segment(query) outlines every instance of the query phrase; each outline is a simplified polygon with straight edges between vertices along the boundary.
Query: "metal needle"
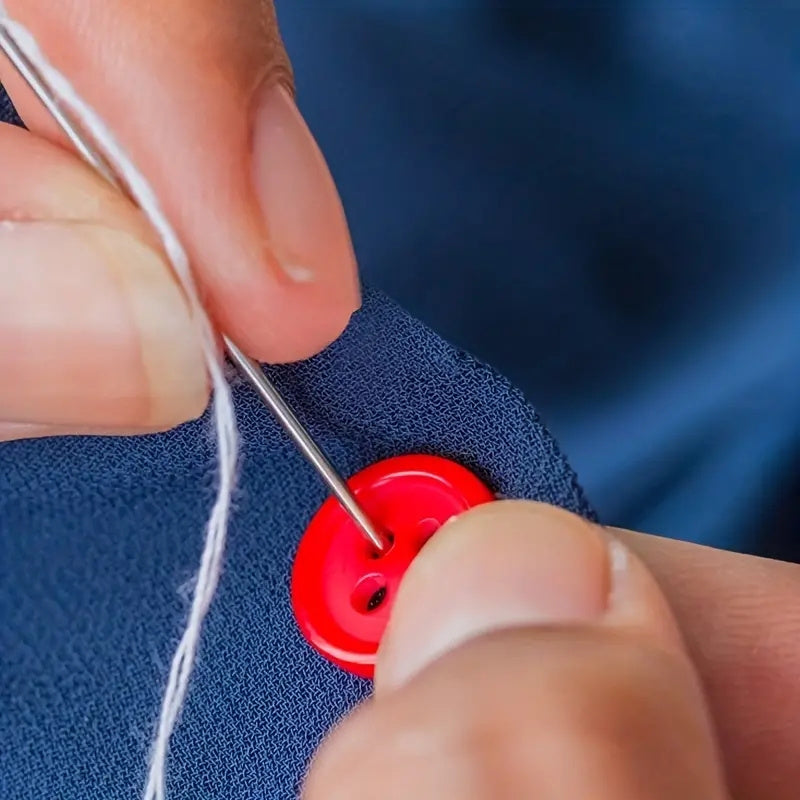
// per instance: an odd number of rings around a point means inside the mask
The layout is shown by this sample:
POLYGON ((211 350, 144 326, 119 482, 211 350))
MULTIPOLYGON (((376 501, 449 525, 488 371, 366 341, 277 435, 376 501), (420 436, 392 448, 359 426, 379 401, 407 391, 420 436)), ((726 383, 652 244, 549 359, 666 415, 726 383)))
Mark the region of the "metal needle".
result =
POLYGON ((279 422, 294 441, 306 458, 314 467, 366 538, 380 554, 384 552, 390 547, 387 537, 375 528, 341 477, 273 385, 267 378, 259 364, 245 355, 233 342, 223 336, 230 357, 240 371, 248 380, 279 422))
POLYGON ((122 190, 120 183, 107 161, 85 138, 79 128, 58 102, 50 89, 49 85, 36 66, 32 64, 5 28, 0 25, 0 49, 6 56, 62 130, 83 159, 111 184, 122 190))
MULTIPOLYGON (((247 356, 227 337, 223 337, 229 356, 241 373, 248 381, 301 451, 322 478, 363 535, 380 554, 386 552, 390 545, 388 538, 374 526, 342 478, 267 377, 258 363, 247 356)), ((124 188, 113 169, 58 101, 46 80, 18 46, 5 28, 0 27, 0 48, 48 111, 85 161, 110 183, 124 192, 124 188)))

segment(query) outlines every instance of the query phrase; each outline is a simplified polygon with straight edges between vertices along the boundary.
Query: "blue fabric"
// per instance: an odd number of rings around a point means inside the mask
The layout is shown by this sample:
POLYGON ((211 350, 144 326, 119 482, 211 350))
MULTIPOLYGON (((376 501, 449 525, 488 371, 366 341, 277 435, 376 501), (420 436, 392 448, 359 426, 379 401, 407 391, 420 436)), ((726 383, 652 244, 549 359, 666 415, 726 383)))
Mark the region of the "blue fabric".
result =
POLYGON ((604 518, 621 525, 714 544, 800 557, 800 150, 800 4, 744 3, 739 0, 607 0, 591 3, 444 0, 410 3, 399 0, 296 0, 278 4, 282 29, 295 69, 300 103, 325 151, 341 189, 366 277, 437 331, 497 367, 534 399, 604 518), (780 527, 784 542, 770 541, 780 527))
MULTIPOLYGON (((75 438, 10 443, 0 446, 0 743, 0 797, 18 800, 130 800, 142 784, 146 754, 171 653, 187 610, 187 596, 176 590, 190 579, 198 562, 203 529, 213 490, 213 456, 207 419, 163 435, 131 439, 75 438)), ((247 386, 237 386, 235 394, 244 441, 242 470, 222 583, 208 620, 187 706, 175 738, 169 780, 172 797, 211 800, 290 800, 311 752, 329 726, 368 692, 368 684, 342 672, 311 651, 294 627, 288 592, 293 552, 309 519, 325 498, 325 488, 247 386)), ((407 452, 435 453, 463 462, 503 495, 546 500, 590 517, 592 513, 569 466, 531 408, 502 377, 447 344, 379 293, 367 292, 364 306, 339 342, 310 362, 271 370, 279 387, 339 468, 348 475, 384 457, 407 452)))
MULTIPOLYGON (((798 556, 800 433, 800 224, 800 10, 790 4, 745 4, 734 1, 619 0, 576 7, 551 2, 499 3, 489 0, 297 0, 279 5, 283 33, 293 58, 301 105, 325 151, 342 192, 365 275, 451 339, 500 367, 543 409, 606 521, 724 546, 798 556)), ((0 449, 0 797, 98 800, 135 797, 170 654, 187 606, 174 588, 192 576, 213 484, 206 426, 202 422, 159 438, 18 443, 0 449)), ((265 413, 244 389, 236 394, 246 433, 244 469, 223 582, 207 626, 200 663, 175 747, 171 786, 179 798, 290 798, 308 755, 329 724, 368 690, 310 653, 294 630, 286 597, 293 548, 324 491, 265 413)), ((501 379, 448 347, 377 294, 373 294, 343 340, 313 363, 276 370, 277 377, 344 472, 412 448, 454 455, 506 493, 548 499, 590 514, 569 468, 532 413, 501 379)))
POLYGON ((743 3, 738 0, 610 0, 601 3, 499 2, 495 0, 297 0, 279 3, 280 21, 297 77, 300 103, 332 166, 344 199, 365 277, 450 340, 497 367, 535 400, 604 517, 617 525, 800 560, 800 343, 796 311, 800 302, 800 7, 791 3, 743 3))
POLYGON ((18 117, 14 108, 9 98, 0 85, 0 122, 8 122, 17 125, 21 125, 21 121, 18 117))

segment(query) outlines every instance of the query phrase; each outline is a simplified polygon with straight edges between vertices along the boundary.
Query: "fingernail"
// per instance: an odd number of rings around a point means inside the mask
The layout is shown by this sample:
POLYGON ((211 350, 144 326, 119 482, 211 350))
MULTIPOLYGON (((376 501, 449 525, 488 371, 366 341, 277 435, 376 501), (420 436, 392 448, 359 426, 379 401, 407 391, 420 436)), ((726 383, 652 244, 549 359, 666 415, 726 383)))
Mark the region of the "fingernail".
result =
POLYGON ((440 530, 409 569, 397 598, 381 650, 376 678, 379 688, 397 686, 446 653, 469 640, 506 628, 589 623, 603 618, 613 591, 612 581, 624 576, 627 560, 616 551, 612 560, 606 537, 598 529, 570 514, 532 504, 513 504, 497 503, 480 508, 440 530))
POLYGON ((0 418, 17 422, 90 430, 125 428, 144 429, 171 427, 201 413, 207 396, 206 378, 198 336, 178 287, 159 255, 126 232, 90 223, 29 222, 0 230, 0 327, 9 335, 0 337, 0 367, 11 390, 0 392, 0 418))
POLYGON ((286 276, 293 282, 303 284, 334 276, 343 282, 355 280, 356 266, 349 231, 339 195, 323 155, 289 92, 281 84, 269 84, 261 91, 256 108, 253 137, 253 164, 256 193, 260 202, 272 253, 286 276))

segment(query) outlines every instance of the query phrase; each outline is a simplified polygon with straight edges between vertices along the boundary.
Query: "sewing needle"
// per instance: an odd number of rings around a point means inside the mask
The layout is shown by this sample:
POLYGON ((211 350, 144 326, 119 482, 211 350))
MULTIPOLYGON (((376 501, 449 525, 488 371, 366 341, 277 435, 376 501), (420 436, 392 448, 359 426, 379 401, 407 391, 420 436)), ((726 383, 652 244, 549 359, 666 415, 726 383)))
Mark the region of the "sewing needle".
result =
MULTIPOLYGON (((388 538, 374 526, 343 479, 268 378, 259 364, 247 356, 229 339, 223 336, 229 357, 327 485, 362 534, 379 553, 387 552, 390 545, 388 538)), ((65 134, 82 158, 113 186, 124 192, 124 187, 107 160, 84 134, 68 112, 60 105, 47 80, 26 56, 6 29, 0 27, 0 48, 65 134)))
POLYGON ((387 552, 390 544, 386 536, 376 529, 339 474, 271 382, 267 378, 259 364, 242 353, 240 349, 226 337, 223 337, 229 356, 244 377, 248 379, 251 385, 301 451, 325 482, 362 533, 379 553, 387 552))

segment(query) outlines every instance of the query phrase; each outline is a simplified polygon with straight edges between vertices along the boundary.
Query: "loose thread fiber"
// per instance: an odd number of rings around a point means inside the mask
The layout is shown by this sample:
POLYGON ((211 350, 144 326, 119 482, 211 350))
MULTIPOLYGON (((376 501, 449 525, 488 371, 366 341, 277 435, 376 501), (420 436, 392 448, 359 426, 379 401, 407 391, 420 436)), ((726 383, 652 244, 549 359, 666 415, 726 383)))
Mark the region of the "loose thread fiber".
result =
POLYGON ((76 118, 114 169, 159 236, 170 264, 186 296, 192 318, 200 333, 204 357, 213 388, 213 417, 217 443, 217 494, 207 524, 204 544, 187 623, 171 662, 168 678, 162 701, 157 728, 151 748, 147 778, 142 800, 164 800, 166 793, 166 765, 170 740, 186 697, 189 681, 196 658, 203 622, 214 596, 220 576, 238 460, 238 433, 231 391, 225 377, 224 368, 218 357, 213 328, 199 298, 186 251, 162 210, 154 191, 98 114, 83 100, 67 79, 48 60, 29 31, 9 16, 4 3, 0 0, 0 25, 45 79, 58 99, 76 118))

